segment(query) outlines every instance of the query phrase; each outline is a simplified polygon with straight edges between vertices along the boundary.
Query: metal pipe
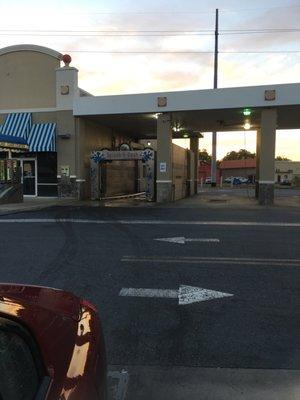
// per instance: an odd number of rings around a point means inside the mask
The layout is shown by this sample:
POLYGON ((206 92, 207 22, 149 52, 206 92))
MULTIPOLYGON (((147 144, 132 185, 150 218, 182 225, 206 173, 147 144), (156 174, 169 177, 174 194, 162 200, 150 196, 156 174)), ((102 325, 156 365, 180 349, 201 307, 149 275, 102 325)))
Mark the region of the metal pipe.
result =
MULTIPOLYGON (((220 10, 216 9, 215 26, 215 42, 214 63, 214 88, 215 90, 218 86, 218 52, 219 54, 218 47, 219 25, 219 11, 220 10)), ((216 166, 217 160, 216 152, 217 142, 217 132, 213 131, 215 132, 212 132, 212 150, 211 171, 211 186, 214 187, 216 186, 217 164, 216 166)))

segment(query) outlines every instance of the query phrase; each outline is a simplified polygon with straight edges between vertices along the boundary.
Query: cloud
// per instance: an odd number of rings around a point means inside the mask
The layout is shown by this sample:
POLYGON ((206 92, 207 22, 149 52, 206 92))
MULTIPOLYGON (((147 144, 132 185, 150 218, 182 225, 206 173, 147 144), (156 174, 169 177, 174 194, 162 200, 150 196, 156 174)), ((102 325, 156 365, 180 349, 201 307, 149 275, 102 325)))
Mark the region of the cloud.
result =
MULTIPOLYGON (((225 16, 225 20, 223 29, 239 30, 286 29, 299 28, 300 8, 287 8, 284 9, 276 8, 257 13, 254 15, 243 15, 228 22, 229 18, 225 16)), ((266 50, 283 50, 292 49, 294 44, 299 44, 299 32, 291 33, 258 33, 235 35, 224 35, 221 40, 221 45, 223 50, 257 51, 266 50)))
MULTIPOLYGON (((213 73, 213 55, 199 54, 145 54, 141 55, 103 54, 92 51, 201 51, 213 50, 215 37, 211 36, 99 37, 74 37, 70 36, 54 37, 41 36, 33 37, 19 37, 2 37, 2 44, 9 45, 26 41, 70 52, 73 58, 73 64, 80 69, 80 85, 96 94, 135 92, 142 91, 191 89, 210 87, 213 73), (80 49, 92 53, 77 53, 80 49)), ((261 7, 274 6, 275 2, 254 0, 248 7, 259 10, 230 12, 228 8, 241 7, 241 3, 235 0, 211 1, 207 7, 207 2, 191 0, 172 2, 172 9, 168 0, 147 2, 143 0, 138 2, 113 0, 107 9, 106 3, 91 1, 87 4, 78 1, 73 2, 71 12, 69 6, 70 2, 66 1, 58 14, 53 3, 39 7, 36 1, 31 0, 26 3, 27 15, 25 19, 21 10, 22 2, 18 1, 1 7, 2 15, 6 15, 1 28, 19 29, 92 30, 120 32, 126 30, 130 31, 203 30, 214 28, 214 6, 220 6, 220 29, 247 29, 260 28, 297 27, 300 14, 300 8, 286 8, 260 9, 261 7), (108 14, 90 13, 90 11, 120 11, 122 13, 108 14), (145 11, 154 13, 127 13, 127 11, 145 11), (195 9, 205 13, 192 13, 195 9), (40 14, 48 17, 39 19, 40 14), (183 10, 183 14, 176 13, 183 10)), ((298 80, 300 66, 295 61, 299 56, 293 54, 239 55, 220 55, 219 75, 220 86, 234 86, 286 82, 298 80)), ((292 49, 298 46, 298 33, 232 35, 220 36, 220 51, 232 50, 236 51, 280 49, 292 49)))
MULTIPOLYGON (((298 28, 300 18, 300 7, 288 7, 293 1, 284 1, 287 7, 264 9, 264 7, 282 6, 283 1, 257 0, 247 3, 236 0, 185 0, 151 0, 141 0, 137 2, 132 0, 91 0, 84 2, 77 0, 53 0, 47 3, 36 0, 15 0, 0 4, 1 29, 80 30, 111 31, 175 31, 211 30, 213 34, 214 24, 214 8, 220 7, 220 29, 247 29, 298 28), (95 11, 119 12, 119 14, 100 14, 95 11), (131 11, 156 13, 127 13, 131 11)), ((110 94, 208 88, 212 86, 213 66, 213 54, 142 54, 138 55, 122 54, 79 53, 78 50, 93 51, 137 51, 141 50, 152 51, 214 51, 214 36, 195 36, 101 37, 74 37, 64 35, 60 37, 35 36, 30 37, 20 34, 20 36, 1 36, 2 47, 25 42, 39 44, 61 51, 69 51, 73 59, 72 64, 79 69, 79 81, 82 88, 99 95, 110 94)), ((299 81, 300 71, 299 54, 235 54, 220 54, 219 71, 220 86, 238 86, 299 81)), ((229 51, 299 50, 299 33, 287 33, 228 35, 220 35, 220 51, 229 51)), ((293 159, 299 159, 300 140, 298 135, 283 136, 278 134, 277 153, 293 159)), ((228 151, 243 147, 243 135, 234 133, 227 135, 223 133, 219 135, 219 158, 228 151)), ((206 133, 203 143, 209 150, 210 138, 206 133)), ((253 140, 249 138, 249 149, 253 152, 253 140)))

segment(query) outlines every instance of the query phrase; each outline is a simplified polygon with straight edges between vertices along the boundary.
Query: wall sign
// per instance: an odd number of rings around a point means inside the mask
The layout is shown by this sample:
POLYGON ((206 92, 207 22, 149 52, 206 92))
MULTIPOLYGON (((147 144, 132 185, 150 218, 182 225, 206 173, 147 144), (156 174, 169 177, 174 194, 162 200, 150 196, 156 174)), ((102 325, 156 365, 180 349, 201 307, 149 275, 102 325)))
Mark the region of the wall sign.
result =
POLYGON ((62 165, 61 168, 61 175, 67 177, 71 176, 70 175, 70 166, 66 165, 62 165))
POLYGON ((60 89, 61 89, 61 95, 68 95, 69 93, 69 86, 67 85, 62 85, 60 89))
POLYGON ((167 105, 167 97, 158 97, 157 100, 157 106, 160 107, 166 107, 167 105))
POLYGON ((112 161, 115 160, 142 160, 140 161, 146 162, 151 159, 154 159, 154 151, 149 149, 143 149, 145 150, 119 151, 112 151, 108 150, 94 151, 91 154, 91 159, 96 163, 100 163, 108 160, 112 161))
POLYGON ((167 163, 165 162, 160 162, 159 167, 159 171, 162 173, 166 173, 167 171, 167 163))
POLYGON ((276 100, 276 90, 265 90, 265 100, 268 101, 272 101, 276 100))

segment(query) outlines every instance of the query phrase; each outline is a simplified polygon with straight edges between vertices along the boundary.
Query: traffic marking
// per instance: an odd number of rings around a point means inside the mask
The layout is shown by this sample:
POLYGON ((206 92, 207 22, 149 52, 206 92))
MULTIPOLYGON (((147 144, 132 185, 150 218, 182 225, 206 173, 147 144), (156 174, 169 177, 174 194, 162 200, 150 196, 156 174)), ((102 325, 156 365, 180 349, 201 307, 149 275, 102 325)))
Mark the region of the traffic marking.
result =
POLYGON ((298 228, 300 227, 300 223, 278 222, 264 222, 242 221, 195 221, 165 220, 97 220, 85 219, 63 218, 30 218, 26 219, 22 218, 18 219, 7 219, 3 218, 5 219, 0 219, 0 223, 6 224, 13 223, 66 223, 89 224, 97 224, 104 225, 102 224, 115 225, 119 224, 124 225, 181 225, 214 226, 246 226, 253 227, 251 226, 260 227, 291 227, 298 228))
POLYGON ((300 267, 300 259, 278 259, 256 258, 238 258, 216 257, 183 257, 179 256, 173 257, 169 256, 149 257, 122 256, 121 262, 133 262, 137 263, 154 262, 178 264, 184 263, 197 264, 220 264, 241 265, 266 266, 270 265, 274 266, 295 267, 300 267))
POLYGON ((176 237, 171 237, 167 238, 157 238, 153 240, 159 241, 172 243, 179 244, 185 244, 189 242, 193 242, 210 243, 219 243, 220 241, 219 239, 211 238, 194 238, 176 237))
POLYGON ((216 299, 226 297, 232 297, 233 294, 216 291, 197 287, 192 286, 180 285, 179 289, 176 290, 172 289, 160 289, 138 288, 122 288, 119 293, 119 296, 128 297, 156 298, 167 298, 171 299, 178 298, 178 305, 184 305, 216 299))

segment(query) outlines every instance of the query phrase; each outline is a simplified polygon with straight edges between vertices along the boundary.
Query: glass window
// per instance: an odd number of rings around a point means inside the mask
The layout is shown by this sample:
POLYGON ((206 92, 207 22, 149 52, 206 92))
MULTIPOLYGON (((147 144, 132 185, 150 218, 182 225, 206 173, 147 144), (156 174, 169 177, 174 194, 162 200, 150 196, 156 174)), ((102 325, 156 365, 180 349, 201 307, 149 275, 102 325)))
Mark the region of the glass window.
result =
POLYGON ((56 183, 57 181, 57 156, 55 152, 46 152, 44 153, 37 153, 37 157, 38 179, 38 183, 56 183))
POLYGON ((39 185, 38 183, 38 196, 51 197, 57 197, 58 195, 58 189, 57 185, 45 185, 47 184, 39 185))
POLYGON ((5 180, 6 182, 6 169, 5 162, 4 160, 0 160, 0 181, 4 182, 5 180))

